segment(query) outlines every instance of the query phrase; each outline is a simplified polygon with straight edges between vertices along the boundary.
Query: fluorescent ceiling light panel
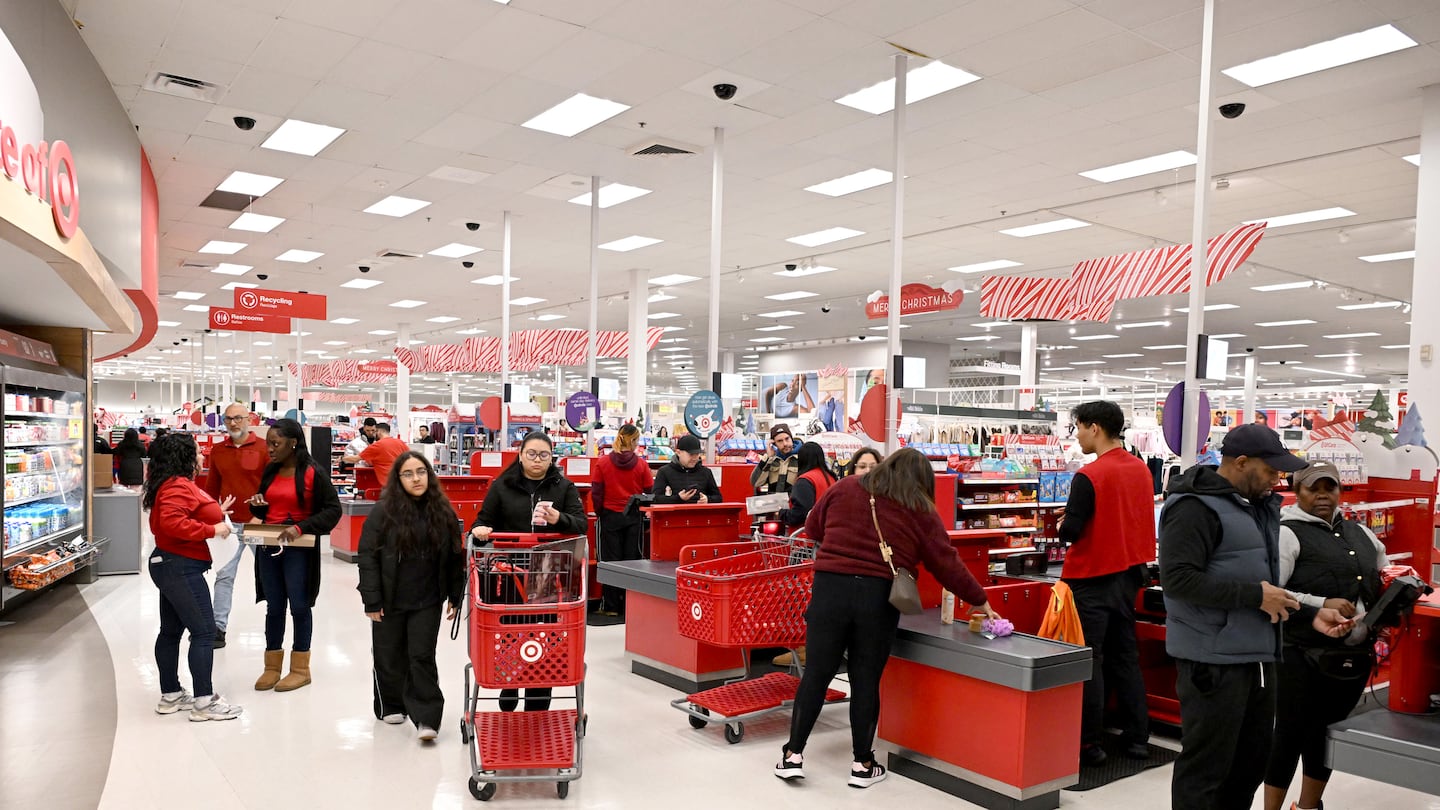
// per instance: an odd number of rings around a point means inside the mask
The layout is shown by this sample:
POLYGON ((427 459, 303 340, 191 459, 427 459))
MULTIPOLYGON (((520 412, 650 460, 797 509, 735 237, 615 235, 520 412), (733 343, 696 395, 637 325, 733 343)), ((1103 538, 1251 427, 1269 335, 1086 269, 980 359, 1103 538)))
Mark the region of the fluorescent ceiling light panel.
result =
POLYGON ((790 325, 770 325, 772 326, 758 327, 756 331, 780 331, 793 329, 794 327, 790 325))
POLYGON ((674 286, 695 281, 701 278, 682 274, 670 274, 649 279, 649 284, 664 287, 674 286))
MULTIPOLYGON (((968 84, 978 81, 981 77, 938 61, 932 61, 925 65, 907 71, 905 102, 908 105, 968 84)), ((836 99, 837 103, 877 115, 894 110, 895 82, 893 77, 836 99)))
POLYGON ((346 317, 341 317, 330 320, 329 323, 337 325, 350 325, 359 322, 358 319, 346 317))
POLYGON ((1402 302, 1396 301, 1376 301, 1371 303, 1359 304, 1340 305, 1335 308, 1341 310, 1350 311, 1395 308, 1402 306, 1402 302))
POLYGON ((221 262, 211 269, 211 273, 235 276, 240 276, 254 268, 252 266, 227 263, 221 262))
POLYGON ((890 183, 894 177, 891 171, 874 168, 855 173, 807 187, 807 191, 834 197, 842 196, 859 191, 890 183))
POLYGON ((184 311, 202 313, 209 313, 209 307, 202 305, 191 304, 183 307, 184 311))
POLYGON ((377 330, 371 330, 368 334, 372 335, 381 336, 388 336, 396 334, 394 330, 389 330, 379 329, 377 330))
POLYGON ((1228 339, 1245 337, 1245 335, 1240 333, 1226 333, 1224 334, 1219 334, 1213 335, 1210 337, 1221 339, 1228 339))
POLYGON ((1412 47, 1418 43, 1391 25, 1387 24, 1381 26, 1260 59, 1222 70, 1224 74, 1251 87, 1257 87, 1361 61, 1412 47))
POLYGON ((439 323, 443 324, 455 322, 461 319, 454 316, 435 316, 437 317, 428 318, 426 322, 439 323))
POLYGON ((763 313, 758 313, 757 317, 779 318, 786 317, 791 317, 804 314, 802 311, 792 310, 782 310, 778 311, 763 313))
POLYGON ((1356 332, 1354 333, 1344 333, 1328 335, 1323 336, 1328 339, 1346 339, 1381 336, 1378 332, 1356 332))
POLYGON ((260 145, 264 148, 309 156, 316 155, 347 130, 293 119, 288 119, 260 145))
POLYGON ((331 340, 333 341, 325 341, 323 345, 332 346, 339 346, 348 345, 348 341, 331 340))
POLYGON ((1296 282, 1290 282, 1256 286, 1251 287, 1252 291, 1267 292, 1293 290, 1310 288, 1314 285, 1314 281, 1298 281, 1296 282))
MULTIPOLYGON (((650 194, 652 190, 618 183, 609 183, 599 188, 599 208, 604 209, 650 194)), ((590 206, 591 194, 589 191, 570 199, 570 203, 586 206, 590 206)))
POLYGON ((363 211, 367 213, 382 215, 399 218, 403 217, 429 206, 431 202, 395 195, 391 195, 375 203, 363 211))
POLYGON ((1001 339, 1001 336, 995 335, 979 335, 977 336, 969 336, 957 337, 956 340, 961 341, 989 341, 1001 339))
POLYGON ((1118 339, 1118 335, 1108 334, 1102 334, 1098 335, 1078 336, 1072 336, 1070 339, 1077 341, 1086 341, 1103 340, 1118 339))
POLYGON ((1413 155, 1405 156, 1402 159, 1413 164, 1414 165, 1419 166, 1421 162, 1421 155, 1417 153, 1413 155))
POLYGON ((1319 354, 1313 355, 1318 359, 1326 359, 1348 357, 1358 357, 1363 355, 1361 353, 1351 352, 1345 353, 1319 354))
POLYGON ((806 291, 791 291, 783 293, 765 296, 765 298, 772 300, 781 301, 797 300, 817 296, 817 293, 806 291))
POLYGON ((1171 325, 1171 321, 1151 321, 1147 322, 1142 322, 1117 324, 1116 328, 1120 330, 1138 328, 1161 327, 1167 327, 1171 325))
POLYGON ((307 263, 324 255, 324 252, 320 252, 295 249, 290 249, 275 258, 277 261, 281 261, 297 263, 307 263))
POLYGON ((206 293, 187 291, 178 291, 173 294, 174 298, 182 300, 198 300, 204 297, 206 293))
POLYGON ((1183 365, 1188 361, 1180 360, 1182 361, 1169 361, 1160 363, 1162 366, 1166 366, 1183 365))
MULTIPOLYGON (((504 278, 498 274, 473 279, 471 283, 491 286, 501 286, 504 282, 504 278)), ((513 283, 518 282, 519 278, 511 276, 509 280, 513 283)))
POLYGON ((197 252, 201 253, 227 255, 232 255, 248 246, 247 243, 243 243, 217 240, 211 240, 201 247, 197 252))
MULTIPOLYGON (((872 331, 887 331, 889 326, 871 326, 873 327, 867 327, 872 331)), ((899 328, 903 329, 910 328, 910 324, 900 324, 899 328)))
POLYGON ((1106 365, 1105 361, 1101 360, 1093 360, 1091 361, 1071 361, 1072 366, 1095 365, 1106 365))
POLYGON ((179 321, 157 321, 157 325, 161 327, 177 327, 181 325, 179 321))
POLYGON ((1354 374, 1330 370, 1323 370, 1310 367, 1295 367, 1299 370, 1325 374, 1331 374, 1351 378, 1362 379, 1367 375, 1359 374, 1354 374))
POLYGON ((676 299, 676 296, 674 296, 662 293, 657 293, 648 296, 647 303, 657 303, 676 299))
POLYGON ((1123 353, 1121 354, 1116 354, 1102 355, 1103 358, 1110 359, 1124 359, 1141 357, 1145 356, 1140 353, 1123 353))
POLYGON ((1308 348, 1307 344, 1281 344, 1277 345, 1264 345, 1257 347, 1263 350, 1276 350, 1293 349, 1308 348))
POLYGON ((1354 216, 1355 212, 1342 207, 1331 207, 1333 208, 1321 209, 1246 221, 1245 224, 1267 223, 1267 228, 1276 228, 1354 216))
POLYGON ((509 305, 523 307, 545 302, 547 299, 530 296, 522 296, 511 300, 509 305))
POLYGON ((1183 344, 1168 344, 1166 345, 1161 345, 1143 346, 1144 349, 1153 351, 1160 350, 1185 349, 1187 347, 1183 344))
POLYGON ((1259 327, 1279 327, 1316 324, 1316 321, 1308 319, 1297 319, 1295 320, 1289 320, 1265 322, 1257 322, 1255 325, 1259 327))
POLYGON ((1001 327, 1015 325, 1013 322, 1004 320, 999 320, 995 321, 973 323, 972 326, 982 328, 1001 327))
POLYGON ((1001 230, 1000 233, 1021 238, 1026 238, 1081 228, 1089 227, 1090 223, 1085 222, 1071 218, 1062 218, 1056 220, 1030 225, 1001 230))
POLYGON ((793 270, 784 270, 776 271, 774 274, 781 277, 796 278, 826 273, 835 271, 837 268, 829 266, 820 265, 816 265, 811 267, 802 267, 798 266, 793 270))
POLYGON ((598 245, 602 249, 618 252, 627 252, 660 243, 664 240, 635 235, 627 237, 598 245))
POLYGON ((834 227, 785 239, 786 241, 808 247, 815 247, 862 235, 866 232, 844 227, 834 227))
POLYGON ((631 108, 627 105, 579 93, 532 118, 521 125, 526 128, 548 132, 570 138, 631 108))
POLYGON ((781 337, 762 337, 760 338, 753 338, 749 339, 749 342, 756 343, 768 343, 783 342, 785 339, 781 337))
POLYGON ((448 258, 462 258, 483 251, 483 248, 453 242, 430 251, 427 254, 430 255, 448 258))
POLYGON ((952 272, 967 274, 985 272, 1022 266, 1022 263, 1002 259, 946 268, 952 272))
POLYGON ((246 212, 237 217, 228 227, 232 229, 262 233, 268 233, 284 222, 285 218, 262 215, 246 212))
POLYGON ((1387 345, 1383 345, 1379 348, 1390 350, 1408 350, 1411 346, 1408 344, 1389 344, 1387 345))
POLYGON ((464 329, 456 330, 456 334, 465 335, 470 335, 481 334, 486 331, 483 329, 473 327, 464 329))
POLYGON ((549 313, 547 314, 540 315, 535 318, 536 321, 552 321, 566 318, 566 315, 555 313, 549 313))
POLYGON ((1411 250, 1365 256, 1358 257, 1360 260, 1371 263, 1376 263, 1410 259, 1415 259, 1415 250, 1411 250))
POLYGON ((414 308, 426 305, 428 302, 418 300, 406 299, 402 299, 389 304, 389 306, 399 308, 414 308))
MULTIPOLYGON (((1204 311, 1216 311, 1233 309, 1237 309, 1239 305, 1231 304, 1213 304, 1204 306, 1204 311)), ((1190 307, 1178 307, 1175 311, 1183 313, 1189 313, 1190 307)))
POLYGON ((363 290, 372 288, 385 282, 379 280, 365 279, 353 279, 339 285, 344 288, 357 289, 363 290))
POLYGON ((680 313, 670 312, 655 312, 647 314, 648 319, 653 320, 660 320, 678 317, 680 317, 680 313))
POLYGON ((1081 176, 1103 183, 1108 183, 1193 165, 1198 161, 1195 154, 1181 150, 1139 159, 1106 167, 1080 172, 1081 176))
POLYGON ((234 171, 217 187, 218 191, 242 194, 254 197, 263 196, 283 182, 283 178, 274 177, 240 171, 234 171))

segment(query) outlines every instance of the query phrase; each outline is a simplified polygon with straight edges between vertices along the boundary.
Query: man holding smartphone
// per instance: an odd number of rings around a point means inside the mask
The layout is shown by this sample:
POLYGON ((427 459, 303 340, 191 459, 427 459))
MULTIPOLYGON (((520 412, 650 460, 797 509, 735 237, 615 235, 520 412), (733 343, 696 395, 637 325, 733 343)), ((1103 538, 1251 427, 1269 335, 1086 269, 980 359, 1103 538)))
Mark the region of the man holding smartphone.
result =
POLYGON ((791 430, 786 423, 777 423, 770 430, 771 451, 762 459, 752 473, 751 482, 756 494, 769 494, 789 492, 793 488, 798 472, 798 464, 795 455, 796 448, 791 430))
POLYGON ((675 458, 658 471, 655 477, 653 492, 653 504, 691 504, 720 503, 723 499, 711 470, 702 464, 702 444, 694 435, 686 434, 675 441, 675 458))

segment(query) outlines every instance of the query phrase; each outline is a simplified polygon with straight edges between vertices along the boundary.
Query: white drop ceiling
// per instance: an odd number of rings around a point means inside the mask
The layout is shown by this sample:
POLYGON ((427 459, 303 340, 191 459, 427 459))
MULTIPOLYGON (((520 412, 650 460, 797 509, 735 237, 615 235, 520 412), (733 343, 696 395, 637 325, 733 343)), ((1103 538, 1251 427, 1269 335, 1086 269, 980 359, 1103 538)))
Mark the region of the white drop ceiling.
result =
MULTIPOLYGON (((863 299, 889 282, 892 185, 829 198, 805 187, 891 163, 891 119, 842 106, 834 99, 893 76, 894 43, 981 76, 979 81, 908 106, 904 280, 937 284, 960 279, 975 291, 981 276, 950 273, 946 268, 1004 259, 1023 264, 1004 272, 1055 276, 1086 258, 1190 240, 1194 167, 1101 184, 1078 172, 1195 147, 1201 0, 1029 0, 1025 2, 848 0, 512 0, 250 0, 73 0, 84 37, 136 124, 158 179, 161 199, 161 290, 205 291, 201 304, 226 304, 232 280, 328 294, 331 316, 355 323, 306 323, 306 349, 345 340, 330 356, 362 358, 394 346, 371 333, 408 319, 417 338, 444 343, 499 330, 500 288, 470 283, 501 272, 501 211, 514 212, 514 295, 545 299, 513 310, 512 327, 587 325, 589 209, 566 201, 588 191, 591 175, 652 192, 601 211, 599 243, 640 234, 664 241, 626 253, 600 251, 600 329, 625 329, 629 270, 708 275, 712 130, 726 128, 721 347, 739 353, 754 347, 774 295, 814 288, 779 345, 840 341, 868 331, 863 299), (286 220, 269 234, 230 230, 235 213, 198 206, 234 170, 283 179, 250 210, 286 220), (630 109, 570 139, 524 128, 520 124, 578 92, 620 102, 630 109), (347 132, 313 158, 259 146, 289 118, 344 128, 347 132), (140 89, 156 69, 218 84, 215 104, 140 89), (1064 216, 1093 226, 1021 240, 999 231, 1064 216), (431 205, 400 219, 362 212, 392 194, 431 205), (631 157, 629 149, 657 141, 701 146, 693 157, 631 157), (786 239, 839 226, 865 234, 809 250, 786 239), (818 278, 777 278, 774 270, 810 259, 838 270, 818 278), (454 241, 485 249, 462 260, 425 255, 454 241), (248 243, 231 257, 198 253, 211 239, 248 243), (381 285, 365 290, 343 288, 362 264, 381 285), (210 273, 219 258, 254 269, 239 277, 210 273), (303 265, 275 260, 291 249, 325 254, 303 265), (733 102, 718 101, 709 88, 722 81, 739 87, 733 102), (401 298, 428 302, 410 311, 389 306, 401 298), (381 259, 385 250, 422 254, 418 259, 381 259), (235 128, 237 114, 257 120, 251 132, 235 128)), ((1242 118, 1214 122, 1213 172, 1229 184, 1212 195, 1211 234, 1257 218, 1341 206, 1356 215, 1271 231, 1242 271, 1210 290, 1210 302, 1238 305, 1206 316, 1207 332, 1241 334, 1231 346, 1305 344, 1306 349, 1260 350, 1269 382, 1327 377, 1295 367, 1357 371, 1375 385, 1405 374, 1407 332, 1397 309, 1339 311, 1338 305, 1410 298, 1413 259, 1369 265, 1358 257, 1413 249, 1417 167, 1401 158, 1418 153, 1422 87, 1440 82, 1440 6, 1431 0, 1223 0, 1218 11, 1217 70, 1388 23, 1418 42, 1418 47, 1254 89, 1217 74, 1216 101, 1248 104, 1242 118), (1261 294, 1250 287, 1307 279, 1325 281, 1322 287, 1261 294), (1254 325, 1301 315, 1318 323, 1278 329, 1254 325), (1326 340, 1324 334, 1373 332, 1379 337, 1326 340), (1357 352, 1355 358, 1314 359, 1316 353, 1357 352)), ((1180 296, 1122 302, 1111 324, 1041 325, 1042 346, 1107 331, 1118 338, 1054 354, 1056 367, 1099 345, 1109 354, 1142 354, 1100 367, 1137 378, 1174 376, 1183 349, 1147 350, 1142 346, 1184 343, 1180 296), (1172 326, 1116 331, 1119 322, 1168 320, 1172 326)), ((955 313, 907 318, 907 337, 990 351, 1019 350, 1019 326, 979 327, 977 292, 955 313)), ((664 308, 702 366, 708 325, 708 279, 665 288, 664 308)), ((162 327, 146 356, 204 328, 205 317, 162 295, 162 327)), ((183 356, 120 369, 126 377, 186 367, 183 356)), ((1097 365, 1054 374, 1055 378, 1094 376, 1097 365)))

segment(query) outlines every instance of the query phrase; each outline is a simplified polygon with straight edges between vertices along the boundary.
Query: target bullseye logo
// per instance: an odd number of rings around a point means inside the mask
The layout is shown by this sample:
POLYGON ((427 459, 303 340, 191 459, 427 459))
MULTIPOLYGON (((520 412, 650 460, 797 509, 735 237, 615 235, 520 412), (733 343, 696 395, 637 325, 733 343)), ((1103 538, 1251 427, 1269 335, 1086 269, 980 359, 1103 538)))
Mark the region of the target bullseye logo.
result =
POLYGON ((523 643, 520 648, 519 653, 522 660, 532 664, 540 660, 543 656, 545 651, 543 645, 537 640, 532 639, 523 643))
POLYGON ((692 617, 695 621, 701 621, 703 613, 700 603, 698 602, 693 602, 690 610, 692 617))
POLYGON ((216 325, 221 327, 226 326, 230 323, 230 313, 223 310, 216 310, 214 313, 213 318, 216 325))
POLYGON ((258 294, 246 291, 240 295, 238 300, 241 307, 248 309, 255 309, 259 304, 259 299, 258 294))

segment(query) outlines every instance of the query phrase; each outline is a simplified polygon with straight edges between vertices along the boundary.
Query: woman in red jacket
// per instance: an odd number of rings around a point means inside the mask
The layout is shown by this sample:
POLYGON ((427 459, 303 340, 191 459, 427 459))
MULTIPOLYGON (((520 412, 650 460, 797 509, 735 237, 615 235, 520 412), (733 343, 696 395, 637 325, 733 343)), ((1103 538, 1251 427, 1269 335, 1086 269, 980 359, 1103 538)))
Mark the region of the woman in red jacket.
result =
POLYGON ((199 456, 192 436, 177 432, 157 439, 151 447, 149 475, 144 488, 143 505, 150 512, 149 523, 156 545, 148 560, 149 573, 160 593, 160 629, 153 649, 163 693, 155 711, 165 715, 187 710, 191 721, 227 720, 240 716, 242 708, 225 702, 213 689, 212 677, 215 622, 209 588, 204 576, 212 562, 207 540, 212 537, 226 538, 232 531, 226 516, 234 498, 219 503, 193 482, 199 456), (190 635, 188 658, 194 697, 182 688, 178 674, 180 640, 186 630, 190 635))
MULTIPOLYGON (((620 427, 611 453, 598 459, 593 470, 591 485, 591 502, 599 521, 600 559, 610 561, 640 559, 643 518, 639 513, 628 514, 627 507, 633 495, 649 493, 655 483, 648 463, 635 452, 640 435, 639 429, 632 423, 620 427)), ((600 612, 604 615, 624 615, 625 589, 604 585, 602 589, 600 612)))
POLYGON ((837 478, 830 471, 824 449, 816 442, 804 442, 797 451, 798 473, 795 483, 790 492, 788 508, 780 510, 778 517, 789 533, 804 527, 810 511, 837 478))

